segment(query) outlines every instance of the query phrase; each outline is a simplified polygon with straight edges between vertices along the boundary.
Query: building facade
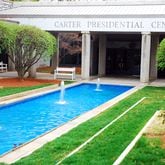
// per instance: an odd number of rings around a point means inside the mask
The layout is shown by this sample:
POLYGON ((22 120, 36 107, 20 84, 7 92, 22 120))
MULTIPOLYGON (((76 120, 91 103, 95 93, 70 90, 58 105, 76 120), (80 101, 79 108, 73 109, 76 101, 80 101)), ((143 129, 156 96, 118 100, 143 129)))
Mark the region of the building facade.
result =
MULTIPOLYGON (((0 18, 7 20, 16 21, 20 23, 20 24, 33 25, 57 35, 56 36, 59 43, 58 33, 80 33, 82 36, 81 70, 82 71, 81 75, 83 79, 89 79, 91 75, 97 75, 101 76, 110 75, 125 75, 140 76, 140 81, 145 83, 157 78, 156 52, 159 43, 165 32, 165 2, 162 0, 139 0, 133 1, 127 0, 125 3, 125 0, 90 0, 56 1, 58 0, 50 1, 44 0, 37 2, 18 2, 13 4, 12 8, 6 9, 0 11, 0 18)), ((57 58, 54 58, 58 65, 58 50, 57 53, 57 58)))

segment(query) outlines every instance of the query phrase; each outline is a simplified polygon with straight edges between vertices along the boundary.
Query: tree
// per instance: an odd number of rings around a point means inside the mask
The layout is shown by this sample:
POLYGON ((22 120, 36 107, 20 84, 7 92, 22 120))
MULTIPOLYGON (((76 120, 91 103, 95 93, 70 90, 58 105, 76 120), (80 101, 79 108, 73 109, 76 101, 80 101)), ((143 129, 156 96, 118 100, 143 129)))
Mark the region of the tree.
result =
POLYGON ((165 69, 165 39, 163 39, 160 44, 157 52, 157 57, 158 65, 158 69, 163 70, 165 69))
MULTIPOLYGON (((6 26, 6 30, 3 30, 4 34, 4 37, 0 39, 0 45, 2 42, 2 47, 3 47, 7 50, 8 54, 8 55, 11 60, 15 65, 15 70, 17 71, 19 79, 23 79, 26 73, 34 64, 38 62, 40 58, 43 58, 52 56, 56 50, 56 41, 54 36, 47 32, 35 27, 22 25, 14 25, 2 23, 0 23, 1 24, 6 26), (5 42, 4 43, 2 39, 5 38, 5 42), (8 35, 11 34, 11 36, 8 35)), ((1 32, 1 28, 0 26, 0 30, 1 32)))
MULTIPOLYGON (((6 55, 13 53, 14 53, 15 45, 15 40, 17 32, 18 26, 18 24, 9 22, 6 22, 0 21, 0 55, 2 55, 4 61, 7 62, 8 56, 6 55)), ((10 68, 13 68, 14 70, 14 66, 11 62, 10 68)))
POLYGON ((14 42, 16 35, 16 30, 18 25, 6 22, 2 22, 1 20, 0 25, 0 54, 3 51, 11 52, 11 51, 13 52, 14 47, 15 49, 14 44, 15 46, 14 42))
POLYGON ((60 54, 60 62, 64 57, 65 59, 65 56, 69 54, 69 55, 80 54, 81 52, 81 48, 82 50, 81 46, 82 42, 82 38, 80 33, 60 33, 59 36, 61 53, 60 54))

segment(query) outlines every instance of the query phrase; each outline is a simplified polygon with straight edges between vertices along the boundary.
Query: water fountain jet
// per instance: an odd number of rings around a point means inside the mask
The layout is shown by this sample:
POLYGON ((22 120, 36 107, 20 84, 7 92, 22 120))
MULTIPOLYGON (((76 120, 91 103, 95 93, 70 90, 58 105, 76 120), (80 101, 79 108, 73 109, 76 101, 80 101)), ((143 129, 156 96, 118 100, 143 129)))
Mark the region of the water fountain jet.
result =
POLYGON ((60 97, 58 103, 59 104, 66 104, 66 101, 64 99, 65 92, 65 88, 64 81, 61 81, 60 88, 61 86, 60 97))
POLYGON ((97 79, 96 87, 95 91, 102 91, 100 88, 100 78, 97 79))

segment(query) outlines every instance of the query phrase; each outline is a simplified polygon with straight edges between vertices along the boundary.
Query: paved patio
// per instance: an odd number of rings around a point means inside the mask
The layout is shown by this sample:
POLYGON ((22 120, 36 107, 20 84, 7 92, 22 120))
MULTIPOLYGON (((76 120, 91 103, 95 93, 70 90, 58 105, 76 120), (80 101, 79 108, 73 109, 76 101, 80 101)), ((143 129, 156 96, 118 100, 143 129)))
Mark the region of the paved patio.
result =
MULTIPOLYGON (((140 78, 128 77, 121 77, 123 78, 117 77, 101 77, 100 79, 101 83, 105 83, 118 84, 131 85, 136 86, 140 84, 142 84, 139 79, 140 78)), ((151 82, 147 84, 144 85, 159 86, 165 86, 165 79, 158 79, 156 80, 151 82)), ((8 78, 17 77, 17 73, 12 71, 13 72, 6 72, 0 73, 0 78, 8 78)), ((38 73, 37 71, 37 78, 40 79, 51 79, 52 81, 53 77, 53 74, 47 73, 38 73)), ((91 76, 91 80, 92 82, 96 82, 97 80, 97 76, 93 76, 92 78, 91 76)), ((80 75, 76 75, 76 81, 82 81, 82 80, 80 75)))

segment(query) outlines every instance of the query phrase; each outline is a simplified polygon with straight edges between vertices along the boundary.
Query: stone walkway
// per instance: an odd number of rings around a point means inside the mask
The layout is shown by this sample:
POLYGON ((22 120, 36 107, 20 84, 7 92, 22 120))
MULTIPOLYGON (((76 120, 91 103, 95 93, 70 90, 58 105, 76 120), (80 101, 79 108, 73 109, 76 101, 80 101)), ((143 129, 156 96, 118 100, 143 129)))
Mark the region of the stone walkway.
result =
MULTIPOLYGON (((107 83, 116 84, 131 85, 135 86, 141 84, 139 79, 138 78, 134 78, 130 77, 132 78, 124 77, 123 78, 117 77, 101 77, 100 79, 102 84, 103 83, 107 83)), ((165 86, 165 79, 158 79, 154 81, 153 81, 148 84, 144 84, 146 85, 157 86, 165 86)), ((49 79, 53 80, 53 74, 47 73, 37 73, 37 78, 40 79, 49 79)), ((0 78, 8 78, 17 77, 17 73, 15 72, 3 72, 5 73, 0 73, 0 78)), ((98 81, 96 76, 95 77, 91 77, 91 81, 94 82, 98 81)), ((77 81, 81 81, 81 77, 80 75, 76 75, 76 79, 77 81)))

